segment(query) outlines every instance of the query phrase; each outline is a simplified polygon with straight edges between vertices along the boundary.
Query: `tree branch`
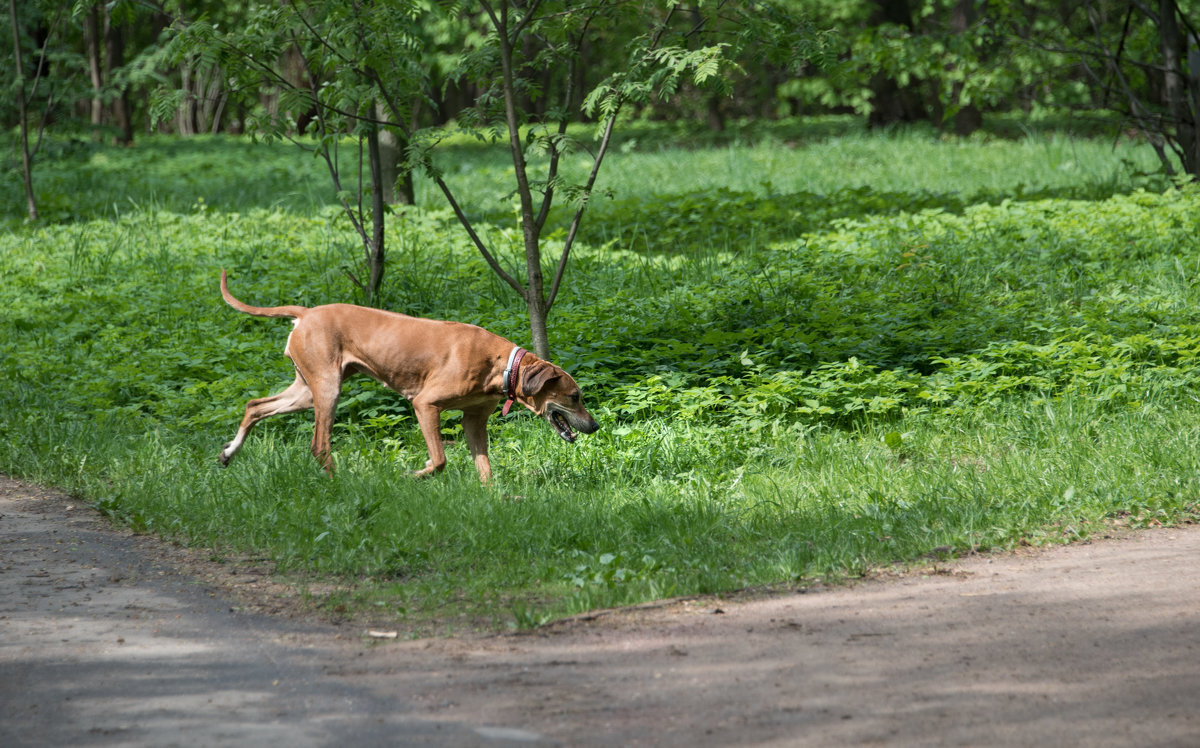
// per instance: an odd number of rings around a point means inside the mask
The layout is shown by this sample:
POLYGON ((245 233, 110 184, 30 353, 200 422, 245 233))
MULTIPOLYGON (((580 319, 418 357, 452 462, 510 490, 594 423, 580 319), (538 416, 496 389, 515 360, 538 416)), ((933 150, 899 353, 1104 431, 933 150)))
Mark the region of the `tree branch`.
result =
MULTIPOLYGON (((331 176, 339 202, 366 247, 369 245, 370 239, 361 220, 361 213, 356 215, 354 209, 345 198, 341 184, 335 138, 332 157, 330 146, 318 147, 318 151, 326 164, 331 176)), ((318 129, 321 135, 321 140, 325 141, 330 134, 324 105, 321 101, 316 89, 317 80, 307 56, 302 53, 299 56, 305 68, 305 72, 309 82, 309 92, 312 98, 315 111, 318 129)), ((295 44, 295 36, 293 32, 292 37, 295 44)), ((291 86, 298 90, 298 86, 291 86)))
POLYGON ((500 19, 496 16, 495 12, 490 3, 489 0, 480 0, 480 4, 489 18, 494 28, 499 29, 501 25, 500 19))
MULTIPOLYGON (((553 201, 554 189, 553 184, 557 176, 561 153, 558 145, 565 135, 568 123, 568 118, 565 113, 571 105, 574 92, 576 73, 583 41, 588 29, 599 12, 600 6, 595 6, 594 11, 587 19, 576 36, 573 43, 574 48, 567 75, 567 88, 564 96, 564 115, 559 121, 557 142, 553 144, 550 162, 547 173, 547 188, 536 222, 539 233, 545 224, 553 201)), ((552 287, 552 297, 557 285, 555 283, 552 287)))
MULTIPOLYGON (((554 181, 557 175, 561 154, 560 145, 566 132, 568 120, 564 115, 559 121, 557 132, 557 138, 551 142, 551 156, 547 172, 546 189, 544 193, 541 207, 535 221, 539 234, 547 219, 554 196, 554 181)), ((569 107, 574 89, 574 80, 577 60, 573 57, 569 66, 567 86, 565 94, 565 107, 569 107)), ((582 39, 582 35, 578 38, 582 39)))
MULTIPOLYGON (((1119 63, 1104 46, 1100 25, 1094 8, 1088 3, 1088 16, 1097 39, 1097 44, 1113 74, 1122 87, 1130 107, 1130 114, 1137 122, 1140 129, 1154 148, 1167 174, 1171 177, 1176 173, 1163 147, 1164 138, 1151 136, 1152 131, 1156 135, 1161 134, 1160 129, 1155 129, 1147 122, 1145 108, 1137 97, 1123 72, 1120 68, 1119 63)), ((1099 79, 1085 62, 1085 67, 1093 78, 1099 83, 1099 79)), ((1168 144, 1180 155, 1177 148, 1166 138, 1168 144)))
POLYGON ((32 164, 28 144, 28 130, 26 101, 24 88, 25 84, 21 48, 21 37, 15 0, 10 0, 9 9, 12 32, 16 79, 19 88, 17 100, 20 123, 20 140, 22 155, 23 181, 27 203, 27 213, 31 221, 36 221, 38 217, 35 194, 32 183, 32 164))
MULTIPOLYGON (((1131 3, 1127 10, 1123 25, 1123 29, 1114 59, 1114 64, 1119 65, 1120 60, 1123 55, 1130 28, 1131 21, 1135 5, 1131 3)), ((1107 92, 1111 86, 1112 77, 1110 71, 1110 77, 1109 82, 1104 85, 1105 96, 1107 100, 1107 92)))
POLYGON ((514 41, 518 38, 522 32, 532 21, 536 14, 537 10, 541 4, 542 0, 532 0, 525 15, 512 30, 511 34, 514 41))
POLYGON ((486 247, 476 232, 443 179, 439 174, 434 176, 435 183, 439 186, 459 221, 466 231, 477 249, 494 272, 524 298, 527 298, 527 291, 516 279, 504 270, 494 256, 486 247))
POLYGON ((320 34, 311 24, 296 5, 294 0, 289 0, 289 4, 292 8, 297 18, 305 27, 309 33, 317 42, 345 64, 353 68, 355 63, 344 55, 335 47, 327 41, 320 34))
POLYGON ((547 310, 553 307, 565 270, 570 252, 600 168, 603 159, 609 145, 619 109, 614 111, 609 118, 591 171, 584 189, 584 197, 572 220, 552 282, 547 304, 547 310))
MULTIPOLYGON (((54 35, 62 18, 56 18, 48 32, 39 53, 37 69, 34 78, 33 85, 28 98, 28 103, 32 103, 36 95, 37 89, 43 77, 41 70, 44 63, 51 39, 54 35)), ((52 115, 55 99, 52 86, 51 91, 47 96, 47 102, 40 119, 36 137, 31 153, 31 158, 35 158, 43 142, 44 134, 52 115)))
MULTIPOLYGON (((617 116, 624 103, 623 98, 618 98, 617 104, 610 114, 590 173, 583 192, 583 199, 571 222, 561 255, 552 281, 547 303, 547 312, 551 309, 556 299, 578 229, 590 198, 601 165, 610 143, 617 116)), ((648 50, 654 50, 660 42, 679 5, 674 3, 651 42, 648 50)))
MULTIPOLYGON (((360 122, 380 126, 403 128, 404 122, 396 122, 345 110, 320 101, 315 87, 302 88, 288 80, 266 62, 253 57, 237 47, 220 38, 216 40, 227 51, 236 55, 275 85, 294 91, 306 91, 311 97, 315 105, 319 105, 329 112, 360 122)), ((307 57, 302 52, 300 56, 304 63, 311 82, 313 80, 311 68, 307 57)), ((301 48, 292 33, 293 44, 299 49, 301 48)), ((366 76, 366 71, 360 71, 366 76)))

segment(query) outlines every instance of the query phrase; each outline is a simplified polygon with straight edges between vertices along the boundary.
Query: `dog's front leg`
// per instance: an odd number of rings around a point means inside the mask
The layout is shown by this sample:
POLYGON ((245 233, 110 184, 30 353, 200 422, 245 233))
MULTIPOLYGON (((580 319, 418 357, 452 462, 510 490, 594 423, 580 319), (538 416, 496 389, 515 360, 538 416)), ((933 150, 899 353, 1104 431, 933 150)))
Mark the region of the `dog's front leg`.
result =
POLYGON ((414 401, 413 406, 422 433, 427 446, 429 457, 424 468, 413 473, 415 477, 425 477, 441 471, 445 464, 445 455, 440 433, 440 417, 441 409, 434 405, 426 403, 419 403, 414 401))
POLYGON ((312 454, 322 466, 326 473, 332 475, 334 471, 334 466, 331 449, 331 435, 338 399, 337 382, 334 387, 320 393, 314 393, 314 432, 311 447, 312 454))
POLYGON ((485 484, 489 483, 491 478, 491 469, 488 455, 487 424, 489 418, 495 407, 493 403, 484 409, 463 411, 463 431, 470 451, 473 457, 481 482, 485 484))

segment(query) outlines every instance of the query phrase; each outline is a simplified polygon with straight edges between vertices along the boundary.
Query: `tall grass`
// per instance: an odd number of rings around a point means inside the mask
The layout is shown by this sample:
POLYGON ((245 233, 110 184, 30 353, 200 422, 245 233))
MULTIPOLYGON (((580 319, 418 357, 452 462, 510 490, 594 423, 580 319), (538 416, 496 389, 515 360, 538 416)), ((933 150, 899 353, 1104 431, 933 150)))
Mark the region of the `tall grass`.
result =
POLYGON ((1116 516, 1133 525, 1167 522, 1200 509, 1200 412, 1158 403, 1118 414, 1083 400, 1035 404, 1015 403, 955 417, 925 414, 851 431, 824 428, 746 435, 651 420, 635 436, 601 432, 582 448, 568 452, 534 429, 503 429, 495 447, 502 478, 494 489, 479 487, 462 446, 452 447, 448 473, 428 482, 407 477, 417 458, 411 451, 392 453, 349 435, 338 444, 339 471, 331 480, 315 469, 299 429, 268 429, 228 471, 215 467, 212 439, 205 434, 171 435, 130 424, 57 423, 12 446, 4 468, 68 488, 134 528, 227 550, 252 549, 273 559, 282 573, 313 572, 356 581, 348 599, 422 631, 519 621, 533 623, 582 611, 675 595, 790 585, 857 574, 895 561, 1088 538, 1116 516))
MULTIPOLYGON (((1072 137, 1060 128, 1023 122, 1006 137, 982 135, 970 140, 948 139, 920 126, 878 133, 866 132, 858 119, 829 118, 752 122, 705 146, 710 134, 633 122, 623 128, 602 172, 596 189, 617 199, 720 190, 743 192, 759 197, 802 193, 824 195, 864 189, 886 196, 924 193, 967 200, 1032 193, 1090 197, 1124 191, 1142 184, 1163 185, 1156 155, 1147 146, 1120 138, 1114 124, 1097 137, 1072 137)), ((338 205, 324 161, 287 142, 261 143, 221 136, 183 138, 144 136, 134 149, 114 149, 75 139, 49 142, 37 166, 36 183, 42 207, 52 221, 110 217, 145 209, 187 212, 200 209, 236 212, 257 208, 307 214, 338 205)), ((496 218, 511 218, 511 159, 503 147, 486 146, 465 137, 442 149, 436 160, 469 213, 496 218)), ((21 187, 16 172, 0 177, 5 219, 19 222, 21 187)), ((427 211, 445 208, 439 190, 421 174, 417 175, 418 204, 427 211)), ((346 185, 357 179, 357 145, 345 141, 340 160, 346 185)), ((564 178, 583 181, 591 162, 567 158, 562 165, 564 178)), ((570 134, 586 144, 594 134, 589 127, 573 127, 570 134)), ((607 202, 597 199, 593 207, 603 213, 607 202)))
POLYGON ((916 131, 881 134, 856 133, 809 142, 802 138, 731 144, 725 147, 698 151, 663 147, 654 151, 616 154, 601 186, 621 195, 637 194, 648 184, 661 193, 722 189, 750 192, 758 196, 803 192, 834 193, 844 189, 867 188, 882 193, 924 192, 961 195, 998 194, 1019 195, 1023 190, 1076 191, 1088 185, 1126 188, 1142 174, 1159 170, 1155 156, 1134 143, 1078 139, 1054 134, 1019 139, 986 139, 979 142, 941 139, 931 134, 916 131), (687 162, 686 180, 679 177, 683 161, 687 162))
MULTIPOLYGON (((648 134, 609 165, 616 200, 598 203, 552 321, 554 357, 580 379, 604 428, 569 447, 532 416, 494 419, 490 439, 496 485, 479 486, 453 415, 442 423, 450 461, 445 474, 422 482, 408 476, 425 461, 424 447, 407 403, 379 386, 356 380, 346 385, 333 442, 338 473, 327 479, 308 454, 308 415, 263 423, 228 470, 215 464, 246 399, 277 390, 292 378, 281 350, 287 325, 230 312, 216 293, 217 268, 228 267, 237 293, 252 302, 314 304, 353 298, 342 269, 358 251, 305 157, 222 139, 142 144, 138 153, 89 148, 91 163, 72 183, 67 162, 55 163, 74 220, 16 228, 0 240, 0 470, 67 488, 135 529, 272 560, 283 573, 340 583, 330 605, 358 605, 418 632, 470 625, 527 625, 583 610, 668 596, 798 584, 916 558, 1086 537, 1109 523, 1148 524, 1197 515, 1200 324, 1199 196, 1194 189, 1133 192, 1139 177, 1107 143, 1057 136, 944 143, 921 133, 837 135, 822 136, 666 151, 648 134), (114 180, 145 160, 151 169, 123 195, 99 175, 101 163, 114 180), (241 167, 252 156, 279 161, 249 180, 241 167), (1060 165, 1089 153, 1072 177, 1060 165)), ((519 301, 489 275, 444 210, 410 208, 391 223, 386 305, 410 313, 476 322, 520 342, 526 328, 519 301)), ((519 251, 497 209, 503 152, 457 145, 445 153, 500 253, 519 251)))

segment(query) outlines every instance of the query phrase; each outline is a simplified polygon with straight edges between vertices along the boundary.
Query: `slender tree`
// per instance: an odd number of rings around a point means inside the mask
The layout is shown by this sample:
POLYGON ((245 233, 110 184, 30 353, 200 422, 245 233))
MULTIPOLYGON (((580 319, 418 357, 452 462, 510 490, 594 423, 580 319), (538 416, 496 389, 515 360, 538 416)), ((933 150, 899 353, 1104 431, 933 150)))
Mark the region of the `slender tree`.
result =
POLYGON ((702 3, 684 13, 680 4, 599 0, 590 4, 541 0, 479 0, 488 32, 487 43, 462 58, 457 80, 474 82, 480 92, 472 109, 459 123, 478 133, 500 133, 512 161, 524 266, 520 277, 508 272, 474 227, 431 157, 437 135, 410 150, 441 190, 485 262, 526 304, 534 353, 544 358, 549 356, 548 316, 560 293, 569 258, 621 111, 628 104, 642 105, 675 95, 684 84, 728 95, 738 53, 756 44, 762 53, 794 65, 800 60, 820 58, 824 48, 820 34, 780 5, 764 3, 702 3), (576 90, 585 42, 590 36, 620 24, 625 28, 639 21, 643 29, 625 40, 621 65, 585 95, 576 90), (543 237, 554 201, 561 195, 574 203, 558 254, 545 265, 543 237), (592 149, 568 136, 567 126, 578 114, 571 105, 582 95, 582 114, 598 123, 592 149), (587 152, 591 165, 582 184, 568 183, 559 172, 564 154, 587 152), (545 154, 538 174, 529 155, 545 154))
MULTIPOLYGON (((385 273, 387 202, 389 196, 413 200, 411 172, 395 169, 409 129, 414 98, 423 96, 426 79, 420 65, 421 46, 414 32, 422 8, 414 1, 362 4, 328 0, 294 0, 282 4, 254 4, 239 28, 222 28, 210 22, 178 20, 172 45, 174 59, 221 75, 229 92, 258 96, 269 91, 274 97, 274 106, 246 119, 249 131, 268 139, 285 138, 314 151, 325 163, 339 200, 361 242, 364 273, 345 270, 370 304, 378 296, 385 273), (349 133, 357 141, 357 186, 345 185, 343 171, 347 154, 342 138, 349 133), (301 118, 310 137, 301 140, 297 135, 301 118)), ((160 89, 156 98, 157 117, 166 117, 193 94, 187 85, 160 89)))
POLYGON ((28 218, 32 221, 38 220, 37 203, 33 185, 33 158, 30 146, 28 111, 29 103, 40 79, 41 73, 40 57, 31 86, 27 84, 22 49, 21 27, 17 13, 16 0, 9 0, 9 11, 12 33, 15 76, 14 86, 18 110, 19 124, 20 149, 22 158, 22 172, 28 218))

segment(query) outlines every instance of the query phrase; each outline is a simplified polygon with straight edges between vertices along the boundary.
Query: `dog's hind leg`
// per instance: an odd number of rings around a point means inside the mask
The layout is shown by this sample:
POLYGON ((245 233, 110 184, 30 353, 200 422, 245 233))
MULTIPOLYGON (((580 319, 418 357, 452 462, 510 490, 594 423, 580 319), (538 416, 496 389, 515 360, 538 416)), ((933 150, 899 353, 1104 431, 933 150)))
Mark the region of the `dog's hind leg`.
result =
POLYGON ((313 407, 312 393, 302 377, 298 372, 295 381, 285 390, 274 395, 249 401, 245 407, 245 413, 234 439, 223 448, 219 458, 221 464, 225 466, 240 449, 253 426, 263 419, 271 416, 305 410, 313 407))

